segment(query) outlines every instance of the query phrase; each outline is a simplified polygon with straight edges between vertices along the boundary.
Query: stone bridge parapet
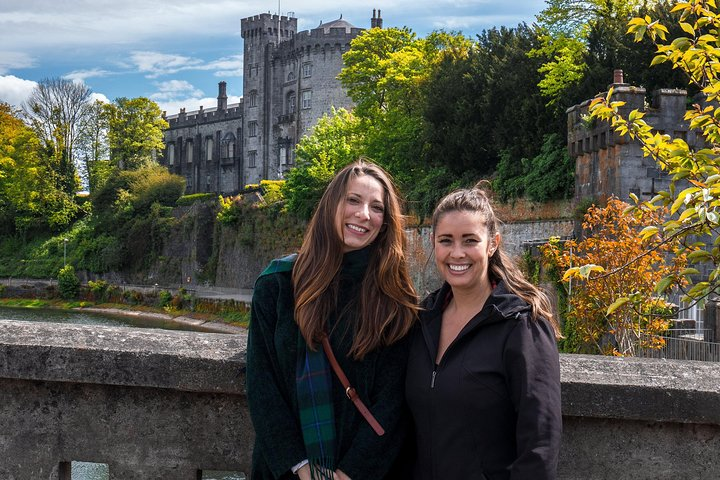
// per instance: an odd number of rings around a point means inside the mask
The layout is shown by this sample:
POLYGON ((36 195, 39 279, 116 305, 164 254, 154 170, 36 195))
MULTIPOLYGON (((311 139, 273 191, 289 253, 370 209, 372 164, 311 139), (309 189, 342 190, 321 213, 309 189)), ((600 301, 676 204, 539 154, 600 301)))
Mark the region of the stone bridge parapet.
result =
MULTIPOLYGON (((244 390, 246 335, 236 335, 42 323, 4 321, 0 323, 0 480, 68 480, 70 461, 107 463, 112 480, 191 480, 201 478, 202 470, 249 472, 253 437, 244 390)), ((720 479, 720 364, 672 360, 561 355, 564 427, 559 480, 720 479)))

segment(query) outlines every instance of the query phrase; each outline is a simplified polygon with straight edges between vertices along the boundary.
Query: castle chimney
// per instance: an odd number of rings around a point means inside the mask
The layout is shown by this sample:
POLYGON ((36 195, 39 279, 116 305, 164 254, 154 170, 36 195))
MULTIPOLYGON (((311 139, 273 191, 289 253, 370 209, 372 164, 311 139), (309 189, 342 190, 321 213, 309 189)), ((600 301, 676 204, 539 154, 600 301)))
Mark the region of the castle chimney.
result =
POLYGON ((227 108, 226 82, 222 80, 219 84, 219 94, 217 98, 218 102, 217 103, 217 107, 218 111, 226 110, 227 108))
POLYGON ((373 15, 371 21, 371 28, 382 28, 382 19, 380 16, 380 10, 373 9, 373 15))
POLYGON ((624 82, 623 74, 623 70, 619 69, 615 69, 613 73, 613 84, 623 84, 624 82))

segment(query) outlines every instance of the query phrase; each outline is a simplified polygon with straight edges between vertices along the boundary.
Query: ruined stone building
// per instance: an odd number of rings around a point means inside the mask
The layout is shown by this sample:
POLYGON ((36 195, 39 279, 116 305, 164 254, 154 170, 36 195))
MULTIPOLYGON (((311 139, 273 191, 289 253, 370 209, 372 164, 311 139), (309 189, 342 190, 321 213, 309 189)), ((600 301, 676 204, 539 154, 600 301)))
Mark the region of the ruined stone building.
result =
MULTIPOLYGON (((307 31, 297 32, 297 19, 291 16, 261 14, 241 19, 241 33, 244 43, 243 96, 239 103, 227 105, 226 82, 220 82, 216 107, 187 112, 183 109, 177 114, 166 116, 169 127, 164 133, 165 150, 162 162, 174 173, 184 176, 187 181, 186 193, 215 192, 226 194, 237 192, 249 184, 256 184, 265 179, 281 179, 294 164, 294 147, 302 136, 325 114, 333 108, 348 108, 353 105, 337 79, 343 65, 342 55, 349 49, 350 41, 363 31, 341 18, 307 31)), ((373 12, 371 27, 383 28, 379 10, 373 12)))
MULTIPOLYGON (((634 193, 640 200, 649 200, 659 191, 669 189, 669 179, 666 173, 661 171, 652 157, 644 157, 640 144, 636 141, 616 133, 609 123, 590 119, 588 110, 591 99, 567 109, 568 127, 568 152, 576 161, 575 176, 575 201, 587 198, 603 200, 613 195, 626 202, 630 193, 634 193)), ((612 100, 626 102, 620 111, 625 119, 630 111, 637 109, 645 113, 644 120, 662 134, 666 133, 675 138, 682 138, 692 147, 698 144, 695 132, 690 131, 684 117, 687 107, 687 92, 683 89, 659 89, 653 92, 651 104, 646 103, 646 89, 624 83, 622 70, 615 70, 613 83, 607 88, 614 87, 612 100)))

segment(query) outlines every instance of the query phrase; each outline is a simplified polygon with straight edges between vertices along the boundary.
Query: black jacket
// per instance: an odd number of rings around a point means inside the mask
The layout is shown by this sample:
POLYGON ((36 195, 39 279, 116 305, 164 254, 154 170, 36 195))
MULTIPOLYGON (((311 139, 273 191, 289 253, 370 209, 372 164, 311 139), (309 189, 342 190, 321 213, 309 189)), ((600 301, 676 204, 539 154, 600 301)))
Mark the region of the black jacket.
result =
POLYGON ((546 480, 555 478, 561 435, 561 407, 558 351, 553 330, 548 322, 529 320, 530 306, 519 297, 508 292, 501 281, 494 290, 481 311, 471 319, 447 349, 439 365, 435 364, 442 314, 451 289, 447 284, 424 300, 419 327, 413 334, 406 381, 406 396, 415 421, 417 449, 417 458, 414 471, 414 480, 468 480, 477 479, 546 480))

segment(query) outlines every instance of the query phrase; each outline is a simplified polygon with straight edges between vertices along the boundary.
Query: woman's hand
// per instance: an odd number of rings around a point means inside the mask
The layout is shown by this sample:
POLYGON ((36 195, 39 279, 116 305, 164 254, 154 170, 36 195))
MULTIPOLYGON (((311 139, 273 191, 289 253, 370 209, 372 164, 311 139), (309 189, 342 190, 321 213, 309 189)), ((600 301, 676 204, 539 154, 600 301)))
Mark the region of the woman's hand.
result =
POLYGON ((307 464, 302 467, 298 469, 296 473, 300 480, 312 480, 311 475, 310 466, 311 465, 307 464))
POLYGON ((334 480, 351 480, 351 478, 346 474, 340 470, 336 470, 334 476, 334 480))

